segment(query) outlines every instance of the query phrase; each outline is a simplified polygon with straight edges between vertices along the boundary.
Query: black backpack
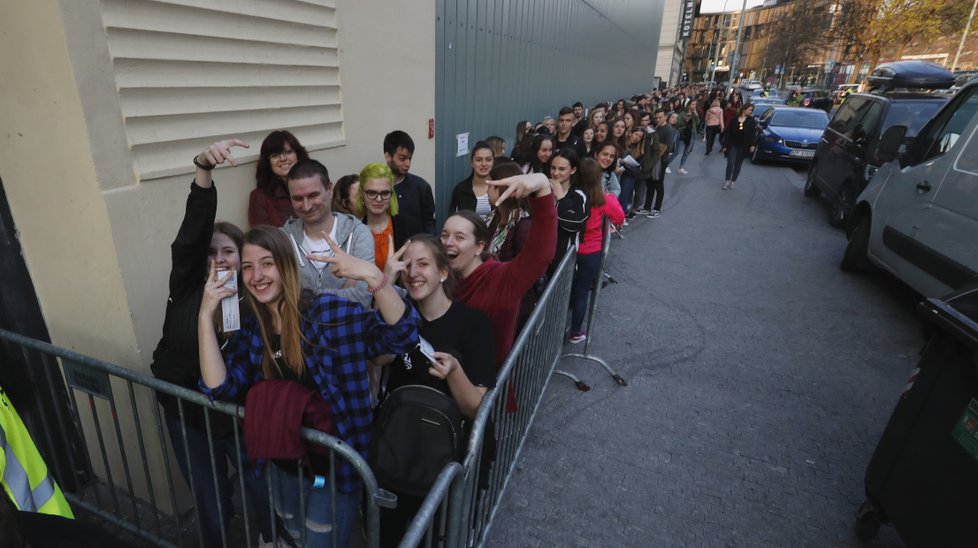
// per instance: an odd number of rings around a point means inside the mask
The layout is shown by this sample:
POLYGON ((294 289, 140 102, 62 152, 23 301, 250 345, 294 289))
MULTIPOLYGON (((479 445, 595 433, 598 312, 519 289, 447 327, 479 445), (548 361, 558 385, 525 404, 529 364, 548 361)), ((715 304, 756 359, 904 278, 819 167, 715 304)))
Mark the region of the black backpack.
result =
POLYGON ((464 455, 466 445, 467 421, 454 400, 449 396, 436 389, 422 385, 406 385, 394 390, 386 397, 378 410, 374 425, 374 433, 369 452, 369 463, 381 487, 395 492, 413 496, 425 496, 444 466, 452 461, 460 462, 464 455))

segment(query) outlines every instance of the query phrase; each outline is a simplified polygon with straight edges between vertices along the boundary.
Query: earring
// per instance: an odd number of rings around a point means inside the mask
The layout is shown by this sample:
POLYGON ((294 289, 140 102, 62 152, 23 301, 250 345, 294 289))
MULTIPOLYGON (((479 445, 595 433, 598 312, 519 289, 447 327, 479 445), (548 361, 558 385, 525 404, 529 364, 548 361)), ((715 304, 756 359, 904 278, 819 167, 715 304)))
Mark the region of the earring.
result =
POLYGON ((441 279, 440 277, 440 282, 444 283, 445 282, 447 278, 443 277, 441 279))

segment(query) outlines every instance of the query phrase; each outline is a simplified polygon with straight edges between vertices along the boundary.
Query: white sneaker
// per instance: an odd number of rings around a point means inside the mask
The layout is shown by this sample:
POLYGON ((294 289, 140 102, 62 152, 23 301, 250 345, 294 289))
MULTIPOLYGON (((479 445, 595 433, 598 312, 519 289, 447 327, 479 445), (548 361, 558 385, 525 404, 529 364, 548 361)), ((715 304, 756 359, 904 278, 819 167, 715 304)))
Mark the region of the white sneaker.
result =
POLYGON ((672 173, 670 166, 665 169, 665 173, 670 174, 672 173))
POLYGON ((680 174, 688 174, 688 171, 683 168, 680 168, 679 171, 680 174))

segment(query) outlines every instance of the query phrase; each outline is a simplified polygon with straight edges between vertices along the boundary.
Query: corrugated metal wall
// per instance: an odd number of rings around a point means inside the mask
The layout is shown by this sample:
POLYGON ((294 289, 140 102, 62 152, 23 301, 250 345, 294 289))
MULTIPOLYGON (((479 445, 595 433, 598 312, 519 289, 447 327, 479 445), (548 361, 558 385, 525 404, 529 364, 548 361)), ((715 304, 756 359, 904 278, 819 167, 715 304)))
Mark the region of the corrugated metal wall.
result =
POLYGON ((555 116, 560 107, 579 100, 588 106, 601 100, 613 100, 651 89, 665 0, 436 0, 436 198, 441 222, 444 218, 454 184, 470 174, 469 155, 457 156, 456 134, 469 133, 469 149, 477 141, 493 134, 505 138, 509 150, 513 145, 515 124, 522 119, 540 121, 547 115, 555 116))

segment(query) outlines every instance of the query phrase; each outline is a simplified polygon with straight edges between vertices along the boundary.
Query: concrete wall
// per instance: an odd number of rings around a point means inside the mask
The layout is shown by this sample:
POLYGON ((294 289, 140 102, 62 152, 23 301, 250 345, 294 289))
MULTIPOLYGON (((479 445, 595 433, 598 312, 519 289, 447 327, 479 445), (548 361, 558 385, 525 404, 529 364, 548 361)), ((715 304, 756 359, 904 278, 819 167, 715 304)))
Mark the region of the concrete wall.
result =
POLYGON ((677 47, 678 36, 683 6, 683 0, 665 0, 661 20, 661 26, 656 57, 655 70, 655 76, 660 77, 667 87, 677 85, 679 77, 678 66, 680 62, 680 51, 677 47))

